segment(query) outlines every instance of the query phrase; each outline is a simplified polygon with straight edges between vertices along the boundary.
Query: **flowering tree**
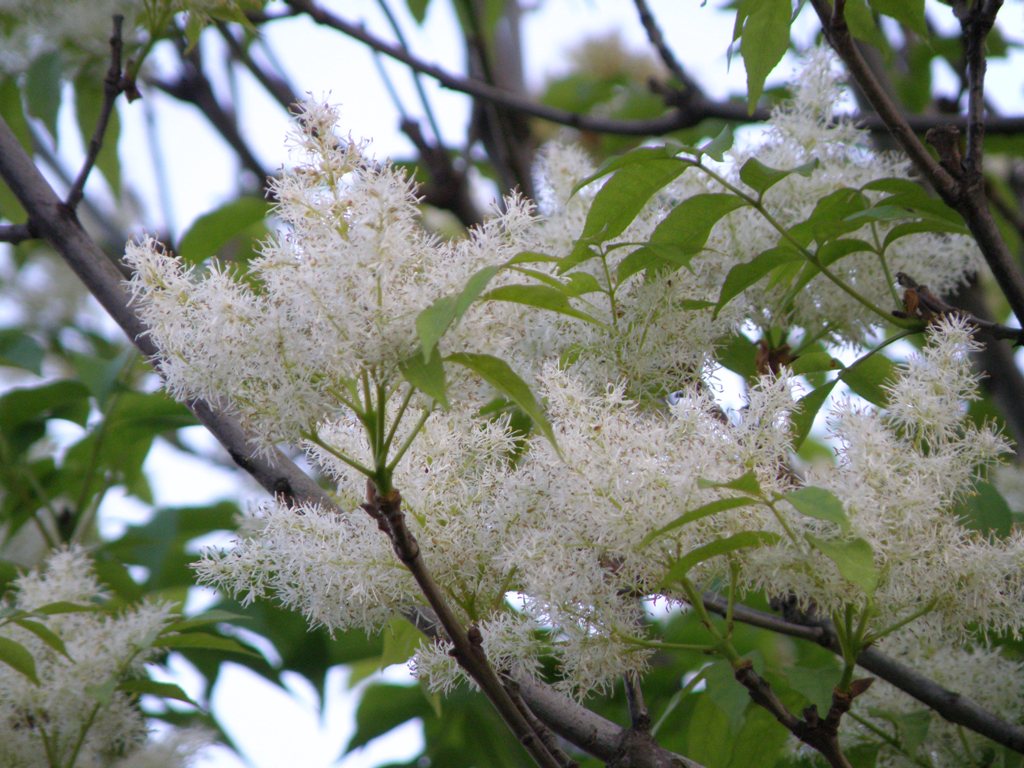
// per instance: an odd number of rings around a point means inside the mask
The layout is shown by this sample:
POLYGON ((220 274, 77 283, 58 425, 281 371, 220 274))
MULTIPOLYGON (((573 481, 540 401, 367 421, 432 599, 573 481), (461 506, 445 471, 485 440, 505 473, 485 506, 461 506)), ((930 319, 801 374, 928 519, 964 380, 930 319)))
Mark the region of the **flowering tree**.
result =
MULTIPOLYGON (((768 100, 763 84, 789 48, 794 9, 787 0, 736 3, 734 41, 747 69, 747 104, 712 101, 676 59, 644 1, 635 6, 663 70, 648 95, 622 72, 574 75, 538 101, 516 89, 516 5, 456 3, 470 58, 467 76, 443 71, 414 55, 394 20, 395 45, 313 3, 292 1, 283 9, 241 4, 141 4, 127 26, 115 17, 105 80, 84 164, 59 197, 17 137, 40 119, 52 132, 56 109, 36 83, 49 72, 73 79, 81 117, 97 93, 84 24, 105 22, 92 3, 66 42, 33 24, 55 25, 44 9, 11 15, 8 98, 0 139, 8 243, 49 242, 145 356, 178 406, 146 388, 145 376, 95 330, 76 343, 12 328, 4 339, 5 361, 39 373, 44 353, 77 376, 16 389, 0 399, 6 465, 6 556, 36 570, 18 577, 0 629, 6 761, 13 765, 135 764, 155 751, 180 764, 197 739, 147 744, 139 694, 188 699, 179 689, 140 678, 141 663, 177 649, 214 682, 220 661, 251 650, 232 638, 223 609, 183 620, 175 613, 192 578, 235 600, 293 667, 321 680, 327 664, 371 657, 410 663, 423 690, 367 689, 353 747, 414 716, 426 717, 426 756, 437 764, 679 766, 1019 765, 1024 748, 1019 637, 1024 623, 1024 550, 1015 524, 1013 442, 1024 430, 1013 349, 1024 304, 1014 143, 1007 141, 1000 175, 982 167, 984 133, 1018 129, 985 104, 986 57, 1003 46, 996 2, 953 3, 959 29, 947 39, 933 29, 950 11, 917 3, 813 1, 794 18, 816 18, 820 33, 785 92, 768 100), (239 199, 198 225, 174 248, 149 235, 131 239, 115 265, 77 219, 94 166, 116 185, 108 132, 116 99, 156 87, 201 107, 255 177, 266 175, 214 94, 196 43, 218 31, 234 59, 293 112, 289 162, 265 187, 272 209, 239 199), (406 115, 402 126, 419 153, 414 174, 346 136, 344 113, 324 101, 297 98, 255 55, 262 27, 303 15, 475 98, 469 153, 457 158, 406 115), (141 463, 156 435, 189 423, 189 410, 270 494, 238 522, 226 508, 157 511, 151 524, 105 543, 96 537, 95 512, 109 487, 148 497, 141 463), (958 72, 964 116, 930 116, 926 64, 943 56, 958 72), (73 419, 88 429, 63 457, 37 458, 48 420, 73 419), (149 51, 175 43, 183 65, 175 80, 141 68, 149 51), (236 529, 230 546, 205 551, 190 570, 189 540, 221 528, 236 529), (486 167, 499 194, 489 214, 480 213, 470 162, 486 167), (541 145, 529 117, 576 128, 541 145), (430 222, 441 209, 466 228, 456 234, 430 222), (101 667, 84 649, 102 641, 111 656, 101 667), (757 120, 763 130, 734 138, 734 125, 757 120), (839 110, 850 82, 859 113, 839 110)), ((208 714, 163 711, 165 719, 218 725, 208 714)))

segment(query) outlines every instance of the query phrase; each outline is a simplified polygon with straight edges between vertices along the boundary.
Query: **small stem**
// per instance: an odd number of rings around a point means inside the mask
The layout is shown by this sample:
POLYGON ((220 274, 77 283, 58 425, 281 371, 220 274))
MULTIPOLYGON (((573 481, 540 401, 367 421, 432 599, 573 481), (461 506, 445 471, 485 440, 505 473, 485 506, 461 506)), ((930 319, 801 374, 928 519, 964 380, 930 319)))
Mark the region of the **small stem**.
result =
POLYGON ((374 470, 353 459, 325 442, 319 436, 317 432, 302 432, 302 437, 306 440, 316 445, 329 453, 364 476, 369 478, 374 476, 374 470))
POLYGON ((392 460, 386 467, 388 472, 393 472, 411 445, 413 441, 426 422, 429 417, 431 412, 429 409, 425 409, 421 414, 414 427, 396 451, 392 460))

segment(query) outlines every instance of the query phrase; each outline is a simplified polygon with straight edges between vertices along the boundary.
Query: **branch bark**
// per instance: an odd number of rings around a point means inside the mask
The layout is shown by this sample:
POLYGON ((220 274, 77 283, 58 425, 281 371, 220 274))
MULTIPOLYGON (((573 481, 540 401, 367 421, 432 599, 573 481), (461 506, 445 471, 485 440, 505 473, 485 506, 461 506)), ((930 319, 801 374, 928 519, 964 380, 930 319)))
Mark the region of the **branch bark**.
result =
POLYGON ((975 238, 994 276, 1018 320, 1024 320, 1024 277, 1019 270, 988 209, 982 183, 965 183, 955 175, 956 169, 935 160, 917 136, 897 106, 881 86, 855 44, 843 15, 843 3, 836 2, 834 8, 825 0, 811 0, 829 43, 836 50, 860 89, 924 178, 936 191, 943 200, 962 215, 975 238))
MULTIPOLYGON (((1024 753, 1024 729, 998 717, 969 698, 945 688, 875 648, 870 648, 858 655, 857 662, 859 666, 896 687, 926 705, 948 721, 965 727, 1015 751, 1024 753)), ((841 655, 838 641, 826 622, 807 624, 791 622, 778 616, 741 605, 733 607, 733 618, 744 623, 813 642, 841 655)), ((708 594, 704 600, 706 608, 724 616, 727 604, 723 598, 708 594)))

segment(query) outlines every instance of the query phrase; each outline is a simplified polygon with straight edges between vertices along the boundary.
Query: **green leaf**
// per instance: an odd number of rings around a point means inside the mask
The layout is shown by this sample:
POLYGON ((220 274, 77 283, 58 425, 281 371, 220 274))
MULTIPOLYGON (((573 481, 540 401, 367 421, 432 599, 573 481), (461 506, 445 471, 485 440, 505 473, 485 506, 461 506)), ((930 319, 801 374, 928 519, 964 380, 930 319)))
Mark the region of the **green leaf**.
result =
POLYGON ((49 647, 68 658, 68 654, 62 639, 44 624, 40 622, 25 618, 13 619, 14 623, 33 634, 49 647))
POLYGON ((885 61, 891 61, 891 48, 868 5, 867 0, 847 0, 845 12, 845 18, 851 33, 856 39, 867 43, 880 51, 885 61))
POLYGON ((869 596, 873 595, 878 585, 879 576, 874 561, 874 554, 870 544, 862 538, 844 539, 823 539, 806 533, 805 538, 811 545, 834 563, 842 577, 862 590, 869 596))
POLYGON ((891 244, 900 238, 919 233, 942 233, 967 234, 968 230, 965 225, 936 219, 927 219, 920 221, 913 221, 900 224, 893 227, 886 233, 883 243, 883 249, 887 249, 891 244))
POLYGON ((781 538, 778 534, 768 531, 744 531, 724 538, 717 538, 712 541, 693 550, 674 562, 664 580, 666 584, 681 580, 695 566, 711 558, 741 550, 771 545, 777 543, 781 538))
POLYGON ((184 633, 162 635, 153 643, 154 647, 170 649, 203 649, 240 654, 259 658, 259 654, 235 639, 203 632, 188 632, 184 633))
POLYGON ((790 0, 748 0, 742 5, 750 10, 743 27, 740 51, 744 61, 747 75, 748 113, 753 113, 762 94, 766 78, 781 60, 789 45, 792 8, 790 0))
POLYGON ((770 188, 787 177, 795 173, 808 178, 817 165, 816 159, 791 169, 775 169, 764 164, 752 156, 743 165, 740 170, 740 177, 743 182, 761 196, 770 188))
POLYGON ((416 327, 421 346, 421 350, 425 360, 432 356, 438 343, 447 330, 461 318, 486 287, 487 283, 500 271, 501 267, 492 265, 483 268, 470 277, 462 290, 457 294, 439 298, 428 307, 420 312, 416 320, 416 327))
POLYGON ((87 386, 91 395, 95 398, 101 409, 105 411, 109 398, 117 388, 121 375, 135 360, 138 353, 132 346, 124 346, 114 357, 69 352, 68 357, 75 371, 77 379, 87 386))
POLYGON ((865 225, 866 221, 857 219, 855 215, 862 213, 868 208, 869 202, 866 195, 857 189, 841 188, 818 200, 813 211, 805 220, 790 228, 789 234, 804 246, 813 240, 821 245, 839 235, 859 229, 865 225))
POLYGON ((645 547, 658 538, 669 532, 686 524, 726 510, 754 504, 755 500, 748 498, 734 497, 722 499, 707 503, 685 513, 666 525, 648 534, 641 542, 640 546, 645 547))
POLYGON ((270 206, 266 200, 256 197, 240 197, 198 218, 181 238, 178 248, 178 254, 187 265, 196 265, 216 254, 226 245, 241 236, 248 244, 253 238, 250 231, 253 225, 261 225, 269 214, 270 206))
POLYGON ((41 374, 41 365, 44 354, 42 346, 33 338, 22 330, 17 328, 0 329, 0 365, 5 366, 15 367, 30 371, 37 375, 41 374))
POLYGON ((433 399, 445 409, 449 407, 447 399, 447 382, 442 359, 437 353, 425 360, 425 354, 417 350, 412 356, 401 362, 400 369, 402 376, 415 388, 433 399))
POLYGON ((85 426, 89 413, 89 400, 87 388, 79 382, 67 380, 46 383, 38 386, 13 389, 0 397, 0 430, 4 435, 15 454, 25 451, 45 434, 48 419, 63 419, 85 426))
POLYGON ((40 684, 36 671, 35 662, 30 652, 22 645, 8 638, 0 636, 0 662, 8 665, 26 677, 36 685, 40 684))
POLYGON ((679 151, 679 147, 670 143, 651 147, 639 147, 625 153, 611 157, 603 162, 594 173, 577 183, 573 190, 573 195, 593 182, 622 168, 654 161, 675 158, 679 151))
MULTIPOLYGON (((57 118, 60 106, 63 72, 62 54, 59 49, 40 56, 31 62, 26 72, 25 85, 25 97, 29 113, 41 119, 52 137, 57 137, 57 118)), ((90 134, 85 134, 87 143, 90 134)))
POLYGON ((653 232, 650 239, 652 244, 672 243, 682 248, 684 252, 697 253, 703 249, 714 226, 727 214, 747 204, 742 198, 732 194, 720 193, 709 193, 695 195, 686 199, 675 207, 662 221, 653 232))
POLYGON ((1015 522, 1014 515, 1007 502, 997 488, 989 482, 980 480, 975 483, 974 492, 956 505, 954 513, 965 528, 978 531, 988 536, 1003 538, 1011 534, 1015 522))
POLYGON ((738 264, 731 269, 725 279, 716 306, 715 316, 734 298, 745 290, 758 282, 770 272, 776 268, 785 264, 803 260, 803 255, 791 246, 785 245, 772 248, 761 253, 750 261, 738 264))
POLYGON ((880 191, 889 195, 875 202, 875 206, 896 206, 908 209, 916 216, 926 216, 962 226, 964 222, 960 214, 940 200, 932 196, 917 183, 905 178, 889 177, 875 180, 864 185, 862 189, 866 191, 880 191))
POLYGON ((82 604, 69 601, 56 601, 33 609, 31 612, 34 615, 42 615, 47 616, 73 613, 94 612, 99 610, 98 606, 93 604, 82 604))
POLYGON ((425 19, 430 0, 407 0, 407 6, 411 14, 417 23, 422 25, 425 19))
POLYGON ((722 483, 715 482, 702 478, 698 478, 698 487, 704 489, 724 488, 739 491, 753 497, 761 497, 763 493, 758 480, 756 474, 753 470, 749 470, 741 476, 733 480, 722 483))
POLYGON ((879 353, 872 353, 863 357, 842 371, 839 376, 854 392, 870 402, 880 407, 886 407, 888 403, 888 394, 883 387, 884 383, 893 377, 894 363, 883 355, 879 353))
POLYGON ((489 355, 472 353, 456 353, 448 356, 446 360, 463 366, 476 373, 499 392, 514 403, 531 418, 536 426, 558 452, 557 442, 551 426, 529 387, 507 363, 500 359, 489 355))
POLYGON ((832 380, 806 394, 797 401, 796 409, 791 416, 790 431, 794 450, 799 450, 810 432, 817 414, 836 384, 837 380, 832 380))
POLYGON ((382 631, 383 643, 383 648, 379 664, 382 669, 393 664, 404 664, 412 657, 425 635, 411 622, 401 617, 397 617, 390 620, 382 631))
POLYGON ((432 716, 431 708, 420 687, 389 684, 376 684, 368 687, 361 697, 355 716, 355 732, 344 750, 348 754, 410 720, 432 716))
POLYGON ((134 695, 150 695, 179 701, 189 704, 198 708, 199 706, 179 685, 171 683, 154 681, 150 679, 139 678, 122 681, 116 689, 134 695))
POLYGON ((165 632, 182 632, 217 623, 232 623, 245 622, 248 618, 245 614, 219 609, 212 609, 193 617, 185 618, 172 622, 165 628, 165 632))
POLYGON ((547 310, 586 321, 593 324, 599 324, 598 320, 572 306, 565 292, 554 287, 546 285, 528 285, 521 284, 501 286, 488 292, 481 299, 485 301, 503 301, 521 304, 547 310))
POLYGON ((931 30, 929 30, 925 15, 925 0, 870 0, 870 4, 875 11, 890 16, 911 29, 922 38, 927 39, 931 36, 931 30))
MULTIPOLYGON (((31 153, 32 137, 22 106, 21 90, 13 78, 3 77, 0 80, 0 115, 7 123, 23 148, 31 153)), ((25 220, 26 216, 24 209, 14 192, 4 183, 0 183, 0 216, 12 222, 25 220)))
POLYGON ((725 153, 732 147, 734 140, 734 133, 731 125, 727 123, 717 135, 711 140, 699 148, 698 153, 701 155, 705 155, 719 162, 723 162, 725 153))
POLYGON ((788 493, 783 496, 797 511, 806 516, 836 524, 844 534, 850 530, 850 524, 841 501, 829 490, 815 486, 807 486, 788 493))
POLYGON ((657 158, 619 168, 597 193, 588 212, 583 231, 572 252, 562 263, 562 272, 590 257, 590 245, 607 241, 621 234, 648 202, 655 193, 679 176, 689 165, 679 158, 661 156, 657 158))
POLYGON ((718 355, 718 362, 726 368, 738 374, 746 379, 752 379, 758 376, 756 362, 757 346, 744 335, 738 333, 730 336, 720 349, 718 355))
POLYGON ((816 351, 800 355, 792 361, 789 367, 795 375, 801 375, 811 373, 836 370, 842 368, 842 363, 833 357, 827 351, 816 351))

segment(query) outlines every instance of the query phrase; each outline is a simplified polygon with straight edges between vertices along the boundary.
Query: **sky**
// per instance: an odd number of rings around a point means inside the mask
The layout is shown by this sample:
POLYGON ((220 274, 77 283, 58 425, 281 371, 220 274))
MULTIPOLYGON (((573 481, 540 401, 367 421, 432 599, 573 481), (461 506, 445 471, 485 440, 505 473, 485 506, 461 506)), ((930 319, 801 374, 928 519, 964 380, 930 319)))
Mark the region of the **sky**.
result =
MULTIPOLYGON (((323 706, 305 681, 295 676, 287 680, 286 692, 240 668, 229 666, 214 691, 211 704, 241 749, 246 763, 220 747, 206 750, 200 768, 275 768, 285 766, 356 768, 413 757, 422 745, 416 725, 405 726, 343 760, 339 755, 353 731, 353 708, 358 693, 347 689, 345 670, 332 669, 323 706)), ((121 150, 127 181, 139 196, 148 222, 178 236, 199 216, 234 196, 238 170, 219 138, 208 129, 202 116, 154 92, 138 103, 121 106, 124 136, 121 150), (159 169, 152 143, 165 147, 173 162, 159 169), (165 175, 169 205, 162 204, 157 180, 165 175)), ((397 128, 398 116, 370 53, 361 45, 299 19, 272 25, 266 42, 284 64, 298 90, 340 105, 344 121, 354 137, 369 138, 377 156, 408 155, 411 147, 397 128)), ((524 16, 524 36, 528 86, 537 90, 546 78, 566 71, 566 51, 583 38, 618 33, 630 49, 647 50, 647 41, 632 4, 623 0, 549 0, 524 16)), ((729 68, 726 55, 731 36, 731 17, 698 0, 650 1, 670 45, 694 77, 715 97, 743 90, 744 76, 740 61, 729 68)), ((150 456, 148 466, 158 505, 200 504, 228 496, 244 503, 263 497, 254 483, 240 488, 236 477, 160 445, 150 456)), ((274 169, 286 160, 283 139, 288 123, 280 108, 244 77, 233 84, 244 110, 240 115, 243 129, 266 168, 274 169)), ((413 50, 426 60, 457 72, 462 71, 463 53, 447 3, 434 0, 423 28, 398 13, 413 50)), ((466 100, 425 80, 428 98, 439 116, 444 137, 454 142, 462 138, 468 114, 466 100)), ((113 499, 102 509, 102 522, 108 534, 131 522, 141 522, 145 511, 129 499, 113 499)), ((329 3, 348 19, 364 20, 368 28, 390 38, 376 2, 329 3)), ((384 64, 404 103, 415 116, 420 114, 408 71, 400 65, 384 64)), ((196 675, 180 660, 171 663, 172 678, 188 691, 196 692, 196 675)), ((215 451, 212 439, 199 428, 191 428, 185 438, 215 451)), ((408 674, 401 668, 385 671, 388 680, 409 680, 408 674)), ((1014 77, 1013 68, 994 66, 993 78, 1014 77)), ((776 77, 788 75, 794 65, 783 63, 776 77)), ((1012 91, 1020 98, 1019 73, 1012 91)))

